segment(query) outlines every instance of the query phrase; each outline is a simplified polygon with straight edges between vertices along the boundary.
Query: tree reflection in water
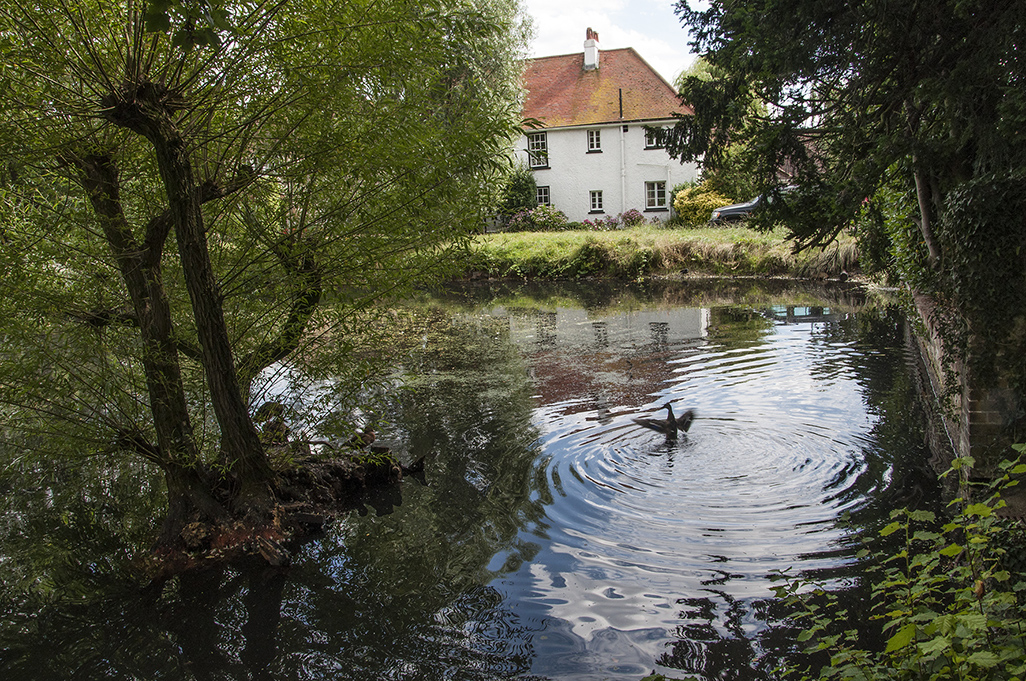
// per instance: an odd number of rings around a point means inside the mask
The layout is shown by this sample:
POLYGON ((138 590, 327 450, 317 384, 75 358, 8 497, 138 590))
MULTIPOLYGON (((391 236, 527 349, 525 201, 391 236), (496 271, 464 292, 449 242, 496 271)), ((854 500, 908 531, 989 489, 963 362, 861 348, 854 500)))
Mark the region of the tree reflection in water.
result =
MULTIPOLYGON (((531 568, 550 529, 546 507, 568 490, 545 464, 535 423, 536 394, 528 363, 503 320, 473 312, 482 301, 513 295, 528 309, 525 292, 483 287, 460 292, 440 306, 418 307, 421 345, 399 368, 410 388, 389 396, 381 436, 409 462, 426 456, 425 482, 406 481, 397 495, 369 501, 363 515, 347 515, 303 546, 286 572, 248 563, 179 578, 157 593, 140 592, 131 577, 131 554, 150 540, 161 478, 143 468, 111 469, 97 462, 83 468, 41 467, 7 461, 0 475, 3 521, 0 525, 0 674, 6 679, 104 678, 109 679, 532 679, 545 655, 550 670, 572 670, 598 647, 619 661, 609 674, 626 679, 650 659, 629 657, 633 645, 667 638, 659 625, 626 632, 609 626, 595 635, 609 640, 588 642, 571 625, 539 607, 537 619, 511 597, 502 580, 531 568)), ((860 364, 861 397, 876 419, 865 441, 864 468, 838 495, 846 496, 850 543, 879 525, 893 506, 937 499, 926 466, 910 379, 903 371, 903 323, 899 313, 882 307, 818 326, 815 343, 853 346, 846 356, 824 354, 813 370, 825 381, 860 364)), ((671 671, 714 679, 765 679, 795 651, 794 635, 777 603, 763 598, 742 598, 728 588, 737 578, 726 563, 721 573, 710 565, 700 594, 660 594, 677 607, 677 624, 656 663, 671 671)), ((593 310, 605 305, 702 304, 725 302, 736 292, 666 285, 604 291, 597 285, 559 290, 555 295, 593 310)), ((714 307, 708 344, 730 349, 758 344, 770 322, 748 299, 745 306, 714 307)), ((601 427, 614 428, 620 405, 599 385, 579 397, 601 427)), ((656 443, 649 458, 663 468, 686 465, 690 452, 656 443)), ((814 576, 851 586, 854 608, 861 600, 855 577, 839 567, 814 576)), ((613 346, 609 325, 600 320, 586 327, 600 348, 613 346)), ((652 352, 671 353, 666 328, 652 326, 652 352)), ((539 353, 552 351, 552 319, 538 327, 539 353)), ((629 356, 617 369, 628 373, 658 369, 629 356)), ((832 550, 848 556, 853 550, 843 542, 832 550)))

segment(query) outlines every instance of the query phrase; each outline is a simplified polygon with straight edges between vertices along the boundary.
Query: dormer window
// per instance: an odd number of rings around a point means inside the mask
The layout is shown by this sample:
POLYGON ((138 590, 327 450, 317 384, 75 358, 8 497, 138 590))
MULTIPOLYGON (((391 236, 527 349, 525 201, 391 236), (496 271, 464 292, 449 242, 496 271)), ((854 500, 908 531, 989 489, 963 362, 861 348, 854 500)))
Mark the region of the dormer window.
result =
POLYGON ((588 145, 588 153, 597 153, 602 151, 601 146, 601 131, 597 129, 587 131, 588 145))

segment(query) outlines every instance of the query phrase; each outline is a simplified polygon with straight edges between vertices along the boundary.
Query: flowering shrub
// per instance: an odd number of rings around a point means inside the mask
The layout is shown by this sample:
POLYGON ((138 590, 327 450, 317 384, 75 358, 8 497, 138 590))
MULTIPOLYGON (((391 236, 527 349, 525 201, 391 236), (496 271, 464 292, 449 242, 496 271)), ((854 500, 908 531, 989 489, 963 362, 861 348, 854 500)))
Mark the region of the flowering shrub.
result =
POLYGON ((612 231, 618 229, 620 225, 618 218, 613 216, 603 216, 594 220, 584 220, 582 224, 586 229, 597 231, 612 231))
POLYGON ((531 211, 527 210, 522 210, 513 214, 509 219, 506 226, 508 231, 531 231, 535 228, 531 215, 531 211))
POLYGON ((529 210, 521 210, 512 215, 507 222, 507 231, 560 231, 568 229, 570 224, 565 214, 551 206, 541 205, 529 210))
POLYGON ((622 213, 621 213, 619 217, 622 224, 626 227, 633 227, 645 223, 646 219, 644 215, 637 209, 631 209, 622 213))
POLYGON ((536 229, 543 231, 561 231, 567 229, 568 225, 568 218, 563 212, 551 206, 544 205, 540 205, 531 212, 535 225, 536 229))

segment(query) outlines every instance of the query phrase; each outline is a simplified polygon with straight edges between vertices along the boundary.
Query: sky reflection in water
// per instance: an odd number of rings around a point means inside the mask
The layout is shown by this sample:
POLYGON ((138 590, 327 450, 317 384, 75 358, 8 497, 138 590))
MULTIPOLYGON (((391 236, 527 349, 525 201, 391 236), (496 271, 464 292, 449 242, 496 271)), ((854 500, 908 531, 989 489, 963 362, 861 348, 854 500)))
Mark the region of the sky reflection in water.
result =
POLYGON ((870 412, 861 384, 869 380, 863 373, 850 313, 821 308, 631 310, 598 317, 579 309, 522 312, 499 307, 489 313, 508 321, 512 339, 525 353, 535 393, 533 424, 540 433, 542 455, 538 464, 553 493, 542 520, 523 531, 522 538, 541 547, 534 560, 493 583, 535 635, 535 673, 561 678, 593 678, 592 674, 634 674, 651 670, 681 623, 681 597, 707 597, 722 603, 769 596, 770 570, 829 568, 848 562, 850 554, 836 551, 847 532, 835 523, 841 515, 865 503, 865 490, 852 490, 874 452, 870 430, 878 417, 870 412), (699 412, 691 431, 672 440, 632 423, 633 416, 665 416, 659 407, 667 402, 699 412))
MULTIPOLYGON (((0 669, 11 678, 60 678, 102 670, 105 678, 428 679, 638 679, 653 670, 736 679, 762 679, 791 634, 767 623, 770 570, 816 571, 843 584, 857 531, 923 494, 925 457, 910 401, 901 316, 882 307, 860 311, 851 293, 816 307, 778 305, 780 296, 734 304, 686 304, 677 299, 687 285, 601 292, 596 284, 536 297, 505 289, 468 289, 426 304, 435 319, 420 348, 400 369, 413 388, 394 397, 383 436, 406 461, 427 457, 426 486, 411 480, 374 510, 340 519, 321 539, 306 544, 284 578, 247 565, 171 585, 156 601, 113 591, 102 561, 116 539, 86 525, 72 541, 81 571, 75 588, 87 595, 37 605, 32 599, 7 604, 0 669), (699 413, 691 431, 672 440, 633 424, 635 416, 662 417, 665 402, 699 413)), ((23 496, 13 505, 46 518, 49 502, 23 496)), ((55 546, 61 521, 45 525, 55 546)), ((139 494, 127 480, 117 498, 139 494)))

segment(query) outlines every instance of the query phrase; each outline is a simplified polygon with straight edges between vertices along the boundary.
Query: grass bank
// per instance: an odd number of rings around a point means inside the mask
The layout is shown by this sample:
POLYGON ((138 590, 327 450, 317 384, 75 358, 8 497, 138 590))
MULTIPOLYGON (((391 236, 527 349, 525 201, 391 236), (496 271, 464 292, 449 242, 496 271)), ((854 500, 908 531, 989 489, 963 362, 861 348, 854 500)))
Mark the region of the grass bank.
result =
POLYGON ((464 274, 468 277, 571 279, 586 277, 605 277, 623 279, 688 272, 716 276, 791 276, 813 278, 828 278, 858 269, 858 255, 854 240, 847 236, 829 247, 794 254, 782 228, 764 234, 742 227, 712 227, 689 229, 672 229, 646 225, 618 231, 517 232, 480 235, 474 241, 464 274))

